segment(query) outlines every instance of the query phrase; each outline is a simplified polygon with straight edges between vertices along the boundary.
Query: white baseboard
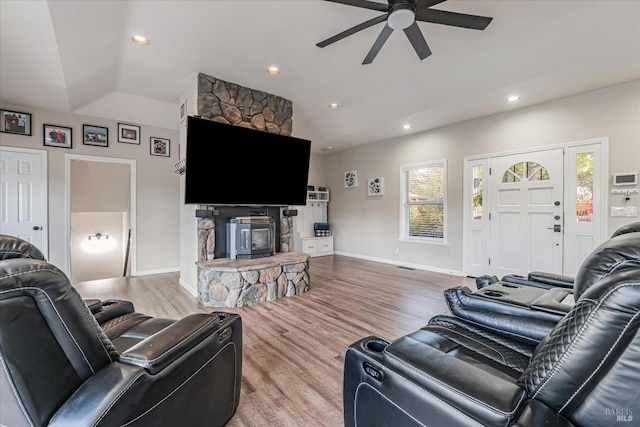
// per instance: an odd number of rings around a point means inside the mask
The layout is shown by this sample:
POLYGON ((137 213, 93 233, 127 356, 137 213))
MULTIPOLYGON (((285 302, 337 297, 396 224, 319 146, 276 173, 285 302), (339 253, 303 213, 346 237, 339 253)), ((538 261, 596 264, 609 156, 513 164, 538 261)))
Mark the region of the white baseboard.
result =
POLYGON ((191 294, 195 297, 197 297, 197 290, 196 288, 191 286, 186 282, 182 279, 180 277, 179 282, 179 284, 184 288, 191 294))
POLYGON ((180 267, 171 267, 173 268, 156 269, 150 270, 138 271, 133 275, 136 276, 144 276, 158 274, 171 273, 180 271, 180 267))
POLYGON ((388 264, 411 268, 421 270, 439 273, 456 276, 466 276, 462 271, 453 270, 430 266, 419 264, 408 263, 404 262, 400 262, 396 260, 392 260, 381 258, 367 256, 358 254, 354 254, 345 252, 335 251, 335 255, 340 255, 350 257, 366 260, 388 264))

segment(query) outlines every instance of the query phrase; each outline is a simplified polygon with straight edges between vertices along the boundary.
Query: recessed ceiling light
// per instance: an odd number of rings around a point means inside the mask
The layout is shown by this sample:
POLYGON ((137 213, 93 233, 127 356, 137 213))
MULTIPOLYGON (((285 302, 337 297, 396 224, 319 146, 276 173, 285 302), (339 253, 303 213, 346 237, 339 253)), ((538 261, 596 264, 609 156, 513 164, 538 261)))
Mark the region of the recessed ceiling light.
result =
POLYGON ((508 102, 514 102, 520 99, 521 98, 517 95, 511 95, 513 96, 509 96, 507 99, 508 102))
POLYGON ((329 146, 321 148, 321 151, 326 151, 324 152, 332 150, 333 148, 332 146, 329 146))
POLYGON ((409 124, 405 124, 404 126, 403 124, 403 129, 407 130, 411 128, 411 125, 409 124))
POLYGON ((269 74, 276 75, 280 73, 280 69, 278 67, 272 66, 268 68, 267 71, 269 74))
POLYGON ((148 39, 141 35, 133 35, 131 38, 131 39, 134 43, 139 45, 142 46, 146 46, 150 44, 150 42, 148 39))
POLYGON ((332 103, 328 106, 332 109, 336 109, 339 108, 339 104, 337 103, 332 103))

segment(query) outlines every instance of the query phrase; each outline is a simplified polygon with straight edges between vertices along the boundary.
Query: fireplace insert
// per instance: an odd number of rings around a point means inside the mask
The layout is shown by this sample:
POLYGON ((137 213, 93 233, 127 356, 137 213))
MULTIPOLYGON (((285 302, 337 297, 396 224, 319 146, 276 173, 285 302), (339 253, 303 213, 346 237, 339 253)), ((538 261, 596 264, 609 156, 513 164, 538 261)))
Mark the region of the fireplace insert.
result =
POLYGON ((268 216, 250 216, 246 217, 233 217, 227 225, 227 252, 230 259, 250 259, 271 256, 275 254, 275 222, 273 218, 268 216))

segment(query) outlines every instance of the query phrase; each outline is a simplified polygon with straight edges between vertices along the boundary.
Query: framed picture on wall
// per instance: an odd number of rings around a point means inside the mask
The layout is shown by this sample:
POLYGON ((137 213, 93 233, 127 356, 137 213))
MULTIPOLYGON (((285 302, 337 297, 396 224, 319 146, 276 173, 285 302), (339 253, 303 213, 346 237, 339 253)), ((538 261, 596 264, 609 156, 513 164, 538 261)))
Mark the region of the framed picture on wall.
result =
POLYGON ((88 145, 104 147, 108 147, 108 128, 104 127, 89 125, 84 124, 83 127, 83 144, 88 145))
POLYGON ((376 177, 374 178, 369 178, 368 180, 367 191, 367 195, 370 196, 382 196, 383 194, 383 177, 376 177))
POLYGON ((150 155, 170 157, 170 140, 162 138, 154 137, 150 137, 150 155))
POLYGON ((348 171, 344 172, 344 180, 345 188, 355 188, 358 186, 357 177, 357 170, 351 170, 353 171, 348 171))
POLYGON ((181 102, 179 109, 179 120, 182 121, 186 118, 186 99, 181 102))
POLYGON ((0 110, 0 132, 29 136, 31 135, 31 114, 27 113, 5 110, 0 110))
POLYGON ((126 124, 122 123, 118 123, 118 142, 124 143, 135 144, 140 144, 140 126, 126 124))
POLYGON ((72 149, 72 128, 56 125, 44 124, 43 127, 44 131, 43 140, 44 145, 48 146, 65 148, 72 149))

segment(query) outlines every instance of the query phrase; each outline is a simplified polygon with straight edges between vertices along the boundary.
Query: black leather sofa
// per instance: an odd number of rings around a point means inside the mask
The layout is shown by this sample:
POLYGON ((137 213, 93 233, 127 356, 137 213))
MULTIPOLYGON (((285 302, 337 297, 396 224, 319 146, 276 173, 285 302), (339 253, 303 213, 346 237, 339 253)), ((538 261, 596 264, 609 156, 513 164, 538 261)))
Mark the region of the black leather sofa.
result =
POLYGON ((622 237, 600 252, 600 257, 589 257, 582 273, 577 276, 574 291, 575 303, 541 340, 518 339, 453 315, 435 316, 424 328, 390 342, 376 336, 366 337, 352 344, 345 354, 343 393, 345 427, 492 426, 584 426, 633 425, 640 410, 640 322, 640 268, 636 260, 621 260, 613 273, 602 261, 619 255, 622 248, 630 249, 631 241, 622 237))
POLYGON ((0 409, 0 425, 13 427, 32 426, 223 426, 232 418, 239 404, 242 369, 242 323, 239 315, 228 313, 193 314, 178 320, 153 318, 133 311, 114 317, 100 325, 85 302, 71 285, 63 272, 45 261, 31 257, 4 258, 0 264, 0 409))
MULTIPOLYGON (((536 287, 544 289, 559 288, 563 288, 572 289, 576 277, 539 271, 533 271, 524 276, 513 274, 505 275, 500 279, 496 276, 484 275, 476 278, 476 285, 478 290, 499 282, 536 287)), ((623 226, 617 229, 611 236, 611 238, 630 233, 640 232, 640 222, 634 222, 623 226)))
POLYGON ((545 289, 505 282, 498 282, 475 291, 463 286, 455 287, 445 291, 444 295, 450 311, 453 315, 493 330, 502 332, 514 338, 528 342, 537 342, 544 338, 560 320, 567 314, 574 304, 577 296, 585 292, 587 288, 607 276, 621 270, 640 267, 640 232, 618 234, 597 247, 585 260, 578 271, 573 289, 561 288, 545 289))

